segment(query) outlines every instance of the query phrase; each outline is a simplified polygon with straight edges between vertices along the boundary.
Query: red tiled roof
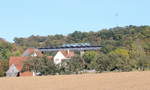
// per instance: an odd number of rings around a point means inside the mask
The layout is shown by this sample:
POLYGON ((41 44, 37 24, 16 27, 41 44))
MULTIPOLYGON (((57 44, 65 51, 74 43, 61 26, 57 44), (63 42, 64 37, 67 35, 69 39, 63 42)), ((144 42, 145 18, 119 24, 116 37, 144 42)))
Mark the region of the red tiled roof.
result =
POLYGON ((51 60, 53 59, 53 56, 47 56, 48 59, 51 60))
POLYGON ((33 76, 33 72, 27 71, 19 74, 21 75, 19 76, 33 76))
POLYGON ((23 61, 29 60, 28 59, 28 57, 10 57, 9 61, 9 65, 10 67, 13 63, 19 71, 21 71, 23 67, 23 61))
MULTIPOLYGON (((21 71, 23 67, 23 62, 29 60, 30 60, 31 57, 10 57, 9 61, 9 65, 10 67, 13 63, 19 71, 21 71)), ((50 60, 52 60, 53 57, 52 56, 48 56, 46 57, 50 60)))
POLYGON ((70 51, 60 51, 66 58, 70 58, 74 56, 75 56, 74 52, 70 51))
POLYGON ((23 56, 29 56, 35 53, 38 55, 36 56, 43 56, 43 54, 37 49, 33 48, 29 48, 26 50, 25 51, 23 54, 23 56))

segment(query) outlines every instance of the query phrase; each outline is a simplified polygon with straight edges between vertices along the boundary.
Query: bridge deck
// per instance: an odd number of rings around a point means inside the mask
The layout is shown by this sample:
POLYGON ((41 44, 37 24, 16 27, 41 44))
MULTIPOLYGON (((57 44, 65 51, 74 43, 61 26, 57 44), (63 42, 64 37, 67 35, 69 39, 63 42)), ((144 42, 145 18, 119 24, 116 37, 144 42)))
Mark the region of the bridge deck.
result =
POLYGON ((86 51, 91 50, 99 50, 103 47, 101 46, 77 46, 73 47, 55 47, 43 48, 39 48, 37 49, 44 52, 53 51, 66 50, 79 51, 83 51, 88 50, 86 51))

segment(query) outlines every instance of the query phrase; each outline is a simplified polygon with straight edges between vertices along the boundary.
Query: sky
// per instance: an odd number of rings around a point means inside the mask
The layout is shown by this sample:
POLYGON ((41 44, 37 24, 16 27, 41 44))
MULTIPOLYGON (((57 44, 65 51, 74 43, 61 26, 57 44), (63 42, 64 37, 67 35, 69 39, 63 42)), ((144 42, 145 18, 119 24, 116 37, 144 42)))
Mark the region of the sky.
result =
POLYGON ((4 38, 9 41, 12 42, 15 36, 16 37, 28 37, 32 35, 39 35, 44 36, 49 35, 62 34, 66 35, 73 32, 77 30, 80 31, 86 32, 91 31, 98 31, 105 28, 110 28, 114 27, 119 26, 138 25, 136 26, 145 25, 150 25, 150 0, 0 0, 0 37, 4 38))

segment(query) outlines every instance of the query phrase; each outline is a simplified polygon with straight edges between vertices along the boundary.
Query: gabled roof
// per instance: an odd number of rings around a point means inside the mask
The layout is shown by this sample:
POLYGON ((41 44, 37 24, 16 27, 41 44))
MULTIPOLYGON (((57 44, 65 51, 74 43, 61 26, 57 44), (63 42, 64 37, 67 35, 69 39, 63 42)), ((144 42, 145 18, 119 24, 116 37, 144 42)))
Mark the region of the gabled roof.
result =
POLYGON ((41 53, 42 52, 37 49, 33 48, 29 48, 26 50, 25 51, 22 55, 23 56, 43 56, 43 54, 41 53))
POLYGON ((74 52, 70 51, 60 51, 66 58, 70 58, 74 56, 75 56, 74 52))
POLYGON ((54 57, 54 59, 66 59, 65 55, 60 51, 58 51, 54 57))
MULTIPOLYGON (((24 57, 20 56, 22 57, 10 57, 9 62, 9 67, 12 67, 10 66, 14 64, 16 68, 20 71, 22 70, 23 66, 23 62, 29 60, 31 60, 29 59, 33 57, 24 57)), ((50 60, 52 60, 53 57, 51 56, 46 57, 50 60)))
POLYGON ((9 65, 10 67, 13 63, 19 71, 21 71, 23 67, 23 61, 25 61, 29 59, 28 57, 10 57, 9 61, 9 65))

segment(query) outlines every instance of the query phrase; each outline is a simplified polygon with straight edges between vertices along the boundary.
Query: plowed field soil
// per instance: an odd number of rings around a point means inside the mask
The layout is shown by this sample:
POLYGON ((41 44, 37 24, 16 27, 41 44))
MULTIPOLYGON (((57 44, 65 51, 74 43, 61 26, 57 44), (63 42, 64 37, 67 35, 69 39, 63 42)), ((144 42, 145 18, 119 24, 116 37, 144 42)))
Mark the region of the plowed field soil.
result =
POLYGON ((90 74, 72 75, 64 75, 48 76, 30 77, 13 77, 7 78, 9 77, 0 78, 0 90, 150 90, 150 71, 145 71, 143 72, 116 72, 97 74, 90 74))

